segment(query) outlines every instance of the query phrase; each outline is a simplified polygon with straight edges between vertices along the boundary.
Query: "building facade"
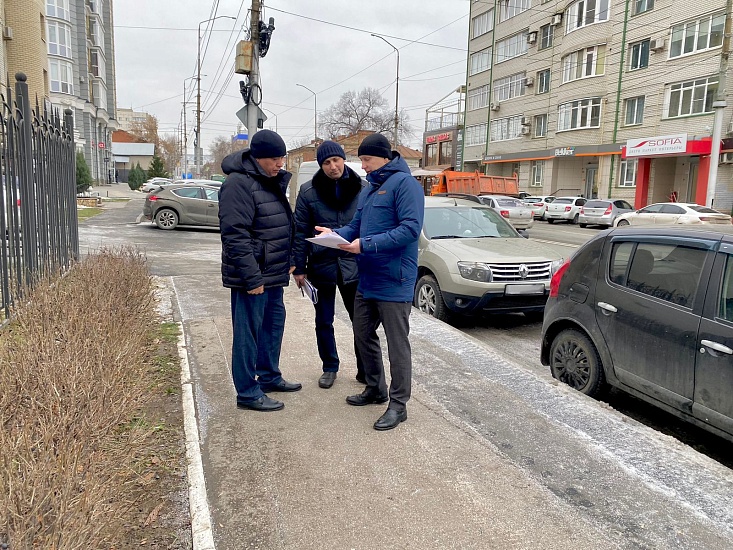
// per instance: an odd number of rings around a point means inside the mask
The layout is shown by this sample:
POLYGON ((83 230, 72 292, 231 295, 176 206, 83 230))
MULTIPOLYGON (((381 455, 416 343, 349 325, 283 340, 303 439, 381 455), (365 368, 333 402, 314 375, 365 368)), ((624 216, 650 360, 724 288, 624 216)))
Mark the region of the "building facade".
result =
POLYGON ((111 134, 118 126, 116 119, 116 82, 114 50, 113 8, 111 0, 45 0, 47 46, 50 84, 50 99, 53 106, 62 110, 70 107, 74 115, 76 145, 83 151, 94 179, 100 182, 114 182, 114 161, 111 150, 111 134))
MULTIPOLYGON (((471 1, 463 163, 463 170, 479 169, 495 175, 519 174, 520 189, 535 194, 576 195, 623 198, 639 206, 672 199, 705 204, 713 119, 713 98, 717 86, 725 16, 725 0, 701 0, 692 4, 671 0, 515 0, 471 1)), ((718 168, 714 207, 729 212, 733 204, 733 165, 723 161, 718 168)), ((730 137, 733 114, 733 77, 727 72, 728 105, 724 114, 723 137, 730 137)))
POLYGON ((118 129, 130 132, 137 125, 141 125, 145 123, 150 115, 146 112, 140 111, 134 111, 133 109, 121 108, 116 109, 116 115, 118 129))
POLYGON ((15 83, 15 74, 19 72, 26 73, 30 99, 33 105, 37 97, 39 105, 43 105, 44 101, 49 97, 49 85, 48 62, 45 39, 46 28, 45 0, 4 0, 2 33, 4 54, 4 62, 3 71, 0 75, 3 85, 3 90, 8 85, 12 89, 15 83))

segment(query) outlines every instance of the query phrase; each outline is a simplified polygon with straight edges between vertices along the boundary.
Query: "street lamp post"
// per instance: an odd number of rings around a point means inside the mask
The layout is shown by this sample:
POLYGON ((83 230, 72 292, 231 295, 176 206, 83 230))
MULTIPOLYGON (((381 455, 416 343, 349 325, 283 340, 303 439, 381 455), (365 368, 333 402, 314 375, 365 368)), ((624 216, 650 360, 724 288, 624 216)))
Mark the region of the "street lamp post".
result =
POLYGON ((223 18, 232 19, 236 20, 237 18, 230 16, 220 15, 200 22, 198 26, 198 32, 197 36, 198 40, 197 44, 197 73, 196 77, 197 81, 197 93, 196 130, 195 157, 197 177, 200 177, 201 173, 201 156, 200 152, 201 146, 201 90, 200 86, 201 74, 201 25, 208 22, 223 18))
POLYGON ((184 79, 183 86, 183 101, 182 105, 183 113, 183 160, 182 164, 183 174, 183 179, 185 179, 188 172, 188 159, 187 136, 187 116, 186 107, 188 103, 186 100, 186 82, 197 77, 193 76, 188 78, 184 79))
POLYGON ((311 92, 314 96, 314 149, 317 145, 317 97, 315 92, 309 88, 304 85, 296 83, 296 86, 302 87, 311 92))
POLYGON ((383 37, 379 35, 371 33, 371 36, 379 38, 386 42, 390 46, 393 48, 397 55, 396 82, 395 108, 394 127, 394 146, 396 150, 398 143, 398 137, 399 113, 398 109, 399 95, 399 68, 400 62, 399 49, 397 48, 383 37))
POLYGON ((272 111, 268 109, 262 107, 260 108, 264 111, 267 111, 273 115, 275 123, 275 130, 276 134, 278 132, 277 121, 277 116, 279 116, 272 111))

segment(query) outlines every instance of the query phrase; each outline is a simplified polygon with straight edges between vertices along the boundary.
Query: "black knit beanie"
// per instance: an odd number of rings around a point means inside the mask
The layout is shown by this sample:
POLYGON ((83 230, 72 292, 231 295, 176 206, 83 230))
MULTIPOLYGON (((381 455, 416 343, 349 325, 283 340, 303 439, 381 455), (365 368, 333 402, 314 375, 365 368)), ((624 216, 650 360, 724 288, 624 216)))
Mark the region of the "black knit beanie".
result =
POLYGON ((346 156, 342 147, 338 143, 328 140, 322 143, 318 148, 317 153, 317 161, 319 166, 322 166, 326 159, 333 157, 340 157, 346 160, 346 156))
POLYGON ((252 157, 256 159, 284 157, 287 152, 285 143, 281 137, 274 131, 264 129, 255 133, 250 142, 250 152, 252 157))
POLYGON ((393 157, 391 147, 389 141, 382 135, 377 132, 366 137, 361 143, 358 149, 358 156, 360 157, 364 155, 369 156, 384 158, 391 160, 393 157))

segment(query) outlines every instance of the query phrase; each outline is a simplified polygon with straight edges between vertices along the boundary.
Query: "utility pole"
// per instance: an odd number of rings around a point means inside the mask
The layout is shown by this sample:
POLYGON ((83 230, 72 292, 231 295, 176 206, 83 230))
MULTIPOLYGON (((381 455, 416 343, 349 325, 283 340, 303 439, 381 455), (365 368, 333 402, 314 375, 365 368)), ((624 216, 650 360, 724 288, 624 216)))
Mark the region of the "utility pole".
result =
POLYGON ((728 61, 731 49, 731 13, 733 5, 733 0, 726 0, 724 32, 720 60, 718 80, 718 86, 712 106, 714 110, 714 119, 712 141, 708 179, 708 185, 705 205, 712 208, 715 196, 719 163, 724 111, 727 105, 726 98, 726 85, 728 66, 728 61))
POLYGON ((251 144, 252 137, 258 131, 259 110, 258 105, 262 97, 257 97, 256 94, 261 95, 261 89, 259 83, 260 32, 261 3, 260 0, 252 0, 251 17, 251 35, 250 39, 252 43, 252 60, 251 71, 249 75, 249 79, 250 99, 247 105, 247 124, 248 140, 251 144))
POLYGON ((399 49, 383 37, 380 35, 372 33, 371 36, 379 38, 388 44, 397 53, 396 78, 395 109, 393 145, 396 151, 398 144, 399 111, 399 76, 400 58, 399 49))

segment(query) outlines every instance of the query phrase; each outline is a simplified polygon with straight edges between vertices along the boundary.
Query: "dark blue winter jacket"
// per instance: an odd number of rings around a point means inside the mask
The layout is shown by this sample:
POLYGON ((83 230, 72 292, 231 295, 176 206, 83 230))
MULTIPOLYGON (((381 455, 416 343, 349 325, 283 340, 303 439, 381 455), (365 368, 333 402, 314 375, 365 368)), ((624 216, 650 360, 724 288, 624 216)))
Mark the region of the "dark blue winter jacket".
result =
POLYGON ((248 150, 227 156, 222 163, 222 168, 227 177, 219 192, 219 215, 222 245, 222 278, 224 287, 251 290, 263 285, 267 288, 289 285, 289 269, 292 264, 292 246, 294 235, 294 225, 292 211, 285 194, 291 174, 282 169, 276 177, 268 177, 250 155, 248 150))
POLYGON ((424 209, 424 192, 422 187, 412 175, 406 162, 395 152, 395 158, 383 167, 368 174, 366 179, 369 183, 360 195, 356 213, 351 223, 335 231, 349 241, 360 238, 361 252, 357 257, 359 272, 359 290, 366 299, 394 302, 412 302, 417 273, 418 239, 423 225, 424 209))

